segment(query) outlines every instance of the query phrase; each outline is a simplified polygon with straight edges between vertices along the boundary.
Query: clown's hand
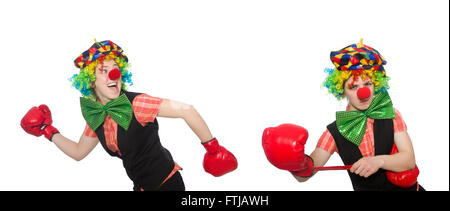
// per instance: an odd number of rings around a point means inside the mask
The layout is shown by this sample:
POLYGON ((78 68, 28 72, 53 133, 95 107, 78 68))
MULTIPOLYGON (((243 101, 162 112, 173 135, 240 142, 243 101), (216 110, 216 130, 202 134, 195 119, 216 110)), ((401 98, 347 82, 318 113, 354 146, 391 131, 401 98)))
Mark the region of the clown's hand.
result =
POLYGON ((38 137, 44 134, 45 137, 50 141, 54 134, 59 133, 59 131, 51 125, 52 121, 51 113, 48 107, 44 104, 37 107, 32 107, 24 116, 21 121, 21 126, 26 132, 30 134, 38 137))
POLYGON ((206 150, 207 151, 204 157, 203 164, 204 170, 214 176, 218 177, 230 172, 236 169, 238 165, 237 160, 233 154, 223 147, 219 145, 217 139, 215 138, 207 142, 202 143, 206 150))

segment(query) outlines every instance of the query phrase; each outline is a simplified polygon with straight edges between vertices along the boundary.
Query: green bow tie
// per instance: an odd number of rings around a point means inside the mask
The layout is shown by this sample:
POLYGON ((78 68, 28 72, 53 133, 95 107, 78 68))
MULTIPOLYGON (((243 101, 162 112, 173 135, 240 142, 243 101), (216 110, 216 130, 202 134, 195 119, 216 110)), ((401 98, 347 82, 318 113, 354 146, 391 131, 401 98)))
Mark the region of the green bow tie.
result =
POLYGON ((132 105, 126 96, 123 94, 117 98, 108 102, 104 105, 98 102, 82 97, 80 97, 80 101, 82 113, 87 123, 91 128, 94 131, 103 123, 107 115, 107 114, 119 125, 126 130, 127 130, 131 121, 132 115, 132 105))
POLYGON ((367 121, 367 117, 374 119, 392 119, 396 117, 392 102, 387 92, 382 92, 373 98, 372 102, 368 109, 364 111, 340 111, 336 112, 336 123, 339 131, 344 137, 355 145, 359 146, 361 142, 365 132, 367 121))

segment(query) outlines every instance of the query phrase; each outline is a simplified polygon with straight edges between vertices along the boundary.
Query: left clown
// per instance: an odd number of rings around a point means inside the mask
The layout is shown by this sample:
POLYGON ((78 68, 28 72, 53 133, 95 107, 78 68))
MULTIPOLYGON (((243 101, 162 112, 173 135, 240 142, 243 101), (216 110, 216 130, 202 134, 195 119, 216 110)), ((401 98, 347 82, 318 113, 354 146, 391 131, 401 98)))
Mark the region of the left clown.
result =
POLYGON ((234 155, 225 148, 219 145, 217 139, 213 137, 206 123, 193 106, 173 100, 155 97, 146 94, 127 91, 127 85, 132 85, 128 59, 121 48, 110 40, 96 42, 73 61, 80 70, 79 74, 74 74, 71 80, 74 87, 81 92, 80 102, 82 114, 86 122, 86 126, 78 143, 63 136, 52 124, 52 118, 50 110, 45 104, 30 109, 21 120, 21 127, 28 133, 35 136, 43 135, 68 156, 78 161, 87 156, 99 142, 109 155, 122 159, 127 175, 133 182, 135 191, 161 190, 184 191, 185 187, 183 180, 179 172, 182 168, 174 161, 169 151, 161 145, 158 133, 158 123, 156 117, 182 118, 197 136, 206 150, 203 161, 204 170, 216 177, 221 176, 236 169, 238 164, 234 155))

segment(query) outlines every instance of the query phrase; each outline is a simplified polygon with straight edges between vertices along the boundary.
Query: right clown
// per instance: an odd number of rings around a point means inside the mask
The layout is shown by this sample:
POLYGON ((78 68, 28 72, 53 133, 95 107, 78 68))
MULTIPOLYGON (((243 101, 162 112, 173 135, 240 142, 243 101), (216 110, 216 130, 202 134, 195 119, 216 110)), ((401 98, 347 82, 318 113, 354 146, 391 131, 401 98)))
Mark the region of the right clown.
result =
POLYGON ((360 43, 350 45, 338 51, 331 52, 330 58, 335 67, 325 69, 328 74, 323 84, 338 100, 347 99, 348 103, 345 111, 336 111, 336 121, 328 125, 310 156, 304 154, 304 145, 308 137, 308 131, 302 127, 292 124, 283 124, 277 127, 267 128, 263 134, 263 147, 269 161, 278 168, 290 171, 299 182, 305 182, 319 170, 347 170, 354 189, 363 191, 380 190, 392 191, 396 190, 425 191, 423 187, 418 184, 417 179, 419 172, 415 162, 414 152, 411 140, 408 134, 406 125, 399 111, 394 107, 387 91, 389 78, 382 66, 387 63, 378 51, 362 43, 362 38, 360 43), (323 167, 335 151, 339 154, 345 166, 323 167))

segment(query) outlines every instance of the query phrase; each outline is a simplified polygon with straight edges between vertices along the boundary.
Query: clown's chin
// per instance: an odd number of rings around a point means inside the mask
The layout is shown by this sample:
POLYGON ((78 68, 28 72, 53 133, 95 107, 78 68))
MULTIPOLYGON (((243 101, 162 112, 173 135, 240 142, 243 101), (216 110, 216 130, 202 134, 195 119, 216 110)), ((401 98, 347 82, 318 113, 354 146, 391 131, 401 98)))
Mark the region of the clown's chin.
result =
POLYGON ((369 100, 365 100, 367 101, 363 101, 359 102, 358 109, 359 110, 364 110, 368 109, 369 105, 370 107, 370 103, 371 101, 369 100))
POLYGON ((107 91, 108 89, 108 95, 113 99, 117 98, 120 94, 121 88, 116 85, 114 86, 108 86, 107 91))

